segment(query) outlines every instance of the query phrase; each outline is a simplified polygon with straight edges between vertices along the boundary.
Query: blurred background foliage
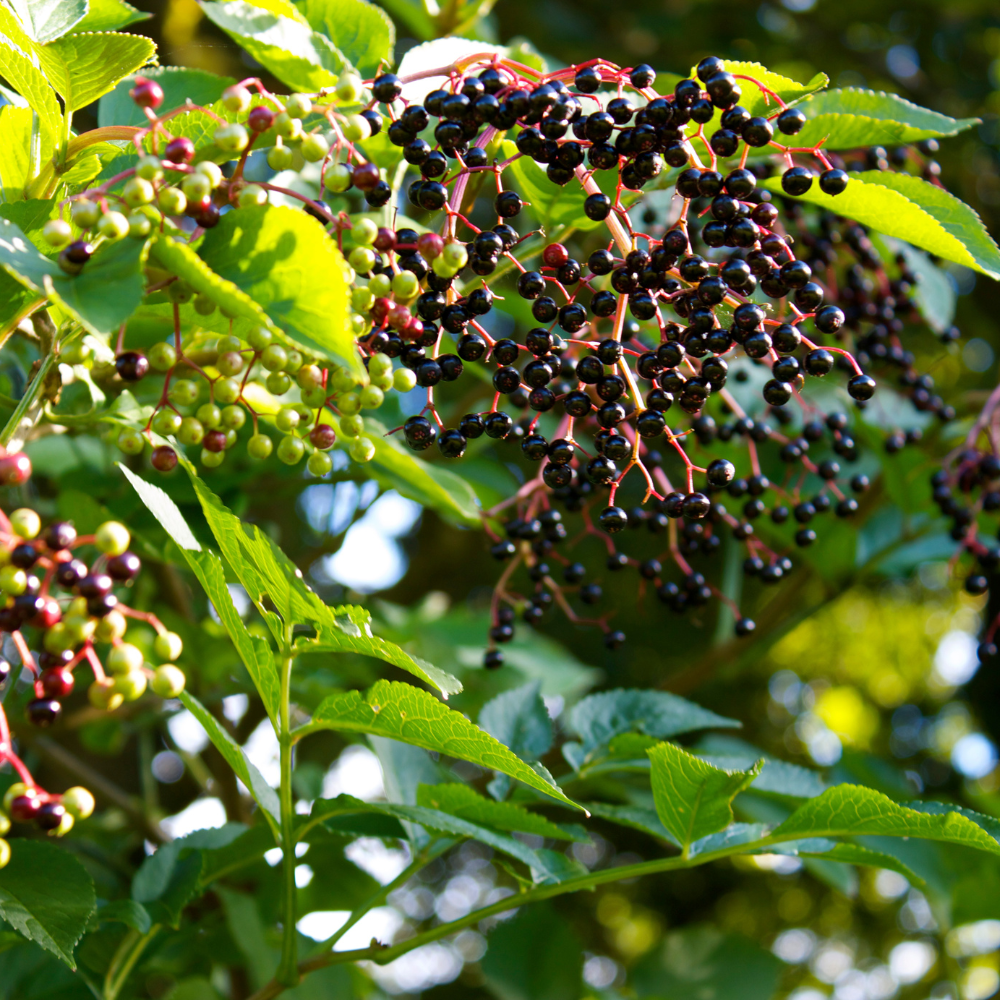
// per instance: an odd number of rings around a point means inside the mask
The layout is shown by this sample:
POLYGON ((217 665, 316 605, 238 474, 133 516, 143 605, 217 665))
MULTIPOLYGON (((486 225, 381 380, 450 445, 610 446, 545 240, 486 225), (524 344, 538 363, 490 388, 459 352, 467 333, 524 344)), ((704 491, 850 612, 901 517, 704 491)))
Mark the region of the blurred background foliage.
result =
MULTIPOLYGON (((731 642, 731 622, 674 616, 630 579, 617 587, 615 624, 630 636, 623 649, 609 653, 588 633, 550 619, 544 637, 521 626, 504 671, 486 675, 479 667, 494 565, 479 533, 455 528, 397 495, 334 473, 333 482, 304 486, 295 473, 236 466, 215 473, 212 484, 242 516, 266 525, 330 600, 363 596, 390 636, 460 676, 468 688, 460 707, 473 717, 482 703, 502 689, 538 680, 553 716, 591 687, 663 687, 745 722, 739 738, 779 757, 823 768, 829 781, 861 780, 902 801, 926 790, 1000 817, 1000 683, 995 666, 977 670, 977 636, 997 611, 960 592, 947 575, 947 537, 926 519, 934 454, 909 450, 882 458, 887 470, 873 497, 879 508, 858 533, 828 523, 829 538, 807 552, 790 583, 764 593, 749 583, 742 599, 761 628, 751 641, 731 642), (896 547, 908 555, 879 563, 866 556, 896 547), (895 521, 917 523, 916 548, 895 521)), ((494 931, 488 952, 476 932, 417 964, 377 973, 378 989, 440 998, 493 996, 501 1000, 573 1000, 584 995, 749 1000, 791 995, 797 1000, 984 999, 1000 990, 1000 865, 953 849, 914 845, 907 862, 925 881, 913 886, 896 873, 770 855, 601 889, 520 914, 494 931)), ((452 30, 511 45, 529 39, 553 66, 596 57, 683 73, 705 54, 754 60, 800 80, 825 70, 834 85, 887 89, 955 117, 978 116, 983 124, 944 144, 939 156, 946 185, 978 210, 994 234, 1000 222, 1000 7, 989 0, 634 0, 488 0, 476 3, 393 0, 384 4, 398 26, 397 59, 413 44, 452 30)), ((173 819, 175 833, 204 820, 184 811, 225 769, 178 715, 164 735, 139 715, 104 720, 77 719, 75 753, 98 773, 115 766, 108 756, 135 741, 137 773, 114 775, 123 790, 173 819)), ((973 412, 997 379, 999 289, 957 267, 951 271, 963 339, 946 358, 929 342, 922 355, 935 378, 961 391, 960 412, 973 412)), ((89 513, 97 497, 141 533, 145 518, 97 439, 49 437, 31 450, 45 505, 89 513)), ((132 27, 157 39, 162 60, 241 78, 260 69, 204 17, 196 0, 137 2, 152 17, 132 27)), ((414 887, 396 893, 380 917, 388 927, 435 912, 447 918, 491 898, 496 872, 477 845, 468 845, 414 887)), ((261 713, 231 679, 231 655, 211 622, 193 626, 177 611, 180 593, 163 618, 192 642, 200 633, 199 695, 219 697, 239 739, 266 757, 261 713)), ((300 794, 381 795, 380 748, 348 747, 332 735, 311 745, 297 769, 300 794)), ((295 699, 307 707, 332 685, 371 681, 371 664, 343 660, 302 671, 295 699)), ((614 830, 606 840, 570 849, 588 866, 634 861, 649 842, 614 830)), ((377 987, 338 971, 317 996, 361 995, 377 987)), ((33 749, 44 769, 63 766, 49 740, 37 738, 33 749)), ((768 804, 745 795, 739 819, 767 819, 768 804)), ((31 968, 3 967, 0 954, 0 996, 31 968)), ((170 991, 169 960, 160 978, 145 982, 150 997, 170 991)), ((374 873, 390 862, 369 844, 369 856, 354 860, 374 873)), ((739 578, 738 553, 720 555, 719 572, 739 578)), ((322 870, 318 858, 309 878, 343 879, 343 866, 322 870)), ((514 481, 517 467, 478 471, 514 481)), ((118 835, 113 814, 103 834, 111 844, 118 835)), ((171 576, 164 570, 155 581, 168 594, 171 576)))

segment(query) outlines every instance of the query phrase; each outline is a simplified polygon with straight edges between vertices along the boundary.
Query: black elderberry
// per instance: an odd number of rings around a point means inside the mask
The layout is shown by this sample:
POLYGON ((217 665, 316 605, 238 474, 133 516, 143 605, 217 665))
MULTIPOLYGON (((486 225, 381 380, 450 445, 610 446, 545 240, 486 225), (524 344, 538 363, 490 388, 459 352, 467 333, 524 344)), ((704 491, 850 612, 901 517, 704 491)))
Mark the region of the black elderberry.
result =
POLYGON ((744 127, 742 131, 742 136, 747 145, 754 147, 764 147, 772 141, 774 134, 772 124, 764 117, 752 117, 744 127))
POLYGON ((776 120, 779 131, 786 135, 793 135, 798 133, 805 124, 806 120, 805 114, 797 108, 788 108, 779 114, 776 120))
POLYGON ((819 185, 822 191, 828 195, 835 196, 841 193, 845 190, 849 180, 849 176, 845 171, 834 168, 822 172, 819 177, 819 185))
POLYGON ((735 467, 730 461, 723 459, 714 459, 707 468, 706 478, 711 486, 719 488, 729 485, 733 481, 735 474, 735 467))
POLYGON ((628 517, 626 513, 622 508, 615 506, 608 506, 600 514, 598 519, 599 523, 603 530, 610 534, 618 533, 626 527, 628 523, 628 517))
POLYGON ((787 169, 782 175, 781 181, 782 189, 788 194, 794 196, 804 195, 812 187, 813 175, 806 167, 797 166, 787 169))

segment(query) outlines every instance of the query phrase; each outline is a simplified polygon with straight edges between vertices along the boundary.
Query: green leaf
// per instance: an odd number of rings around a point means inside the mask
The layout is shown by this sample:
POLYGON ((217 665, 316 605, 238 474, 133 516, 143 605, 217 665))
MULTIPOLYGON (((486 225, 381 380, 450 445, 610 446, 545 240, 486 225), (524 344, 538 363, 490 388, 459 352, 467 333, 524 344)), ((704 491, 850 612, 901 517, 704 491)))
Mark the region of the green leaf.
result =
POLYGON ((911 295, 922 316, 934 332, 941 333, 952 325, 954 318, 957 298, 954 286, 950 278, 943 270, 932 263, 926 254, 902 241, 893 241, 894 246, 903 256, 907 266, 918 279, 911 295))
POLYGON ((162 489, 145 481, 121 464, 122 472, 137 491, 144 503, 178 547, 208 596, 242 659, 272 721, 278 718, 280 694, 280 682, 274 656, 267 642, 259 637, 251 636, 235 607, 225 581, 225 574, 220 560, 214 553, 204 550, 195 538, 175 503, 162 489))
POLYGON ((255 765, 251 762, 242 748, 233 739, 214 716, 193 696, 186 690, 179 695, 180 702, 192 713, 202 726, 212 742, 261 808, 276 824, 280 824, 280 808, 277 793, 264 779, 255 765))
POLYGON ((140 304, 144 288, 141 268, 145 243, 127 238, 101 249, 78 276, 69 276, 35 248, 18 226, 5 219, 0 219, 0 267, 34 292, 52 298, 80 321, 90 332, 107 334, 118 329, 140 304), (115 295, 109 295, 107 288, 115 288, 115 295))
POLYGON ((639 1000, 651 997, 668 1000, 771 1000, 776 994, 783 969, 781 961, 754 941, 740 935, 726 934, 712 926, 696 926, 669 933, 655 949, 639 961, 630 977, 639 1000))
MULTIPOLYGON (((529 763, 537 760, 550 749, 553 741, 552 723, 540 694, 541 681, 535 682, 504 692, 483 706, 478 720, 481 727, 510 749, 518 756, 529 763)), ((510 790, 510 778, 505 775, 496 775, 487 788, 496 799, 504 799, 510 790)))
POLYGON ((206 518, 227 560, 279 641, 283 641, 282 631, 265 605, 269 598, 287 624, 302 623, 312 624, 316 629, 315 637, 300 637, 295 644, 296 652, 353 652, 381 659, 410 672, 447 695, 460 692, 463 686, 454 676, 408 654, 397 645, 372 634, 370 615, 365 608, 350 606, 330 608, 302 580, 301 573, 269 537, 256 526, 249 530, 197 476, 192 466, 185 460, 183 464, 190 477, 206 518))
POLYGON ((245 969, 249 972, 252 989, 259 989, 271 979, 277 965, 279 951, 271 948, 267 938, 266 928, 260 914, 257 900, 253 895, 226 888, 220 887, 215 890, 222 902, 226 922, 230 935, 243 957, 245 969))
POLYGON ((317 709, 311 722, 296 731, 298 737, 324 729, 375 734, 472 762, 488 769, 503 772, 537 790, 574 808, 580 808, 502 744, 472 723, 462 714, 447 707, 429 693, 408 684, 380 680, 363 695, 357 691, 336 693, 325 699, 317 709))
POLYGON ((597 749, 606 746, 612 738, 626 732, 636 731, 658 739, 700 729, 720 727, 739 728, 741 724, 736 720, 726 718, 668 692, 634 689, 617 689, 585 697, 569 713, 568 727, 582 739, 582 753, 591 757, 597 749))
POLYGON ((141 11, 123 0, 89 0, 89 10, 86 16, 74 27, 74 31, 112 31, 151 18, 152 14, 141 11))
POLYGON ((851 87, 831 90, 816 96, 800 107, 809 120, 795 138, 795 146, 811 147, 825 139, 822 147, 828 150, 852 149, 876 144, 885 146, 907 144, 933 137, 953 136, 979 123, 977 118, 955 119, 917 105, 894 94, 851 87))
POLYGON ((75 969, 74 949, 83 935, 97 906, 93 880, 73 854, 44 840, 17 838, 10 841, 11 861, 0 872, 0 915, 19 932, 75 969))
POLYGON ((54 88, 63 97, 67 110, 72 111, 85 107, 113 89, 120 80, 146 64, 156 53, 156 45, 144 36, 110 32, 87 32, 68 36, 43 47, 38 54, 45 73, 54 88))
POLYGON ((807 841, 803 848, 795 853, 803 857, 813 857, 841 863, 876 867, 897 872, 919 888, 925 881, 900 860, 886 853, 872 850, 854 843, 835 843, 827 850, 809 850, 807 841))
POLYGON ((419 40, 427 40, 435 37, 436 33, 435 24, 419 0, 382 0, 381 5, 391 14, 393 18, 405 24, 419 40))
POLYGON ((310 818, 322 818, 328 813, 333 817, 345 809, 383 814, 453 836, 478 840, 540 872, 545 882, 557 882, 563 880, 557 867, 546 863, 546 859, 535 850, 513 837, 502 834, 488 827, 434 808, 418 805, 382 803, 368 803, 343 795, 333 800, 320 800, 315 803, 310 818))
POLYGON ((491 991, 500 1000, 578 1000, 582 995, 581 975, 583 960, 581 944, 568 922, 547 902, 521 908, 513 918, 500 924, 488 936, 489 947, 480 965, 491 991))
POLYGON ((28 104, 39 116, 41 131, 41 163, 50 158, 62 132, 62 116, 55 93, 39 66, 38 47, 25 32, 12 12, 0 3, 0 75, 26 100, 28 104))
POLYGON ((670 743, 661 743, 647 751, 652 764, 651 781, 656 811, 664 826, 674 835, 686 855, 693 842, 723 830, 733 821, 731 804, 734 797, 749 786, 760 772, 762 760, 749 770, 727 771, 715 767, 670 743))
POLYGON ((940 803, 915 803, 913 808, 898 804, 883 794, 862 786, 842 784, 831 787, 820 796, 806 802, 772 832, 771 837, 779 839, 797 839, 805 837, 829 837, 871 835, 920 838, 955 843, 1000 855, 1000 823, 990 818, 940 803))
MULTIPOLYGON (((725 70, 737 76, 742 92, 739 103, 753 115, 767 116, 776 112, 779 108, 773 97, 767 96, 761 86, 776 94, 789 105, 794 105, 827 86, 829 79, 825 73, 818 73, 804 84, 770 70, 759 63, 748 61, 725 60, 725 70)), ((710 134, 712 128, 711 124, 705 126, 706 134, 710 134)), ((694 79, 696 75, 693 68, 690 76, 694 79)))
POLYGON ((502 830, 523 832, 554 839, 586 842, 590 839, 580 832, 554 823, 541 816, 513 803, 493 801, 480 795, 467 785, 456 783, 422 785, 418 787, 417 804, 445 812, 472 822, 502 830))
POLYGON ((88 0, 9 0, 10 5, 18 16, 25 31, 36 43, 45 44, 54 41, 78 25, 88 13, 88 0))
POLYGON ((813 770, 770 757, 756 747, 728 735, 720 734, 710 734, 699 741, 693 752, 715 766, 726 770, 747 769, 760 759, 765 761, 758 778, 753 783, 752 790, 797 798, 810 798, 820 795, 828 786, 821 776, 813 770))
POLYGON ((586 807, 595 816, 646 833, 659 840, 665 841, 680 848, 678 840, 662 823, 654 810, 635 805, 614 805, 596 802, 587 802, 586 807))
POLYGON ((311 29, 308 24, 261 9, 241 0, 227 0, 227 2, 205 2, 201 6, 208 18, 244 48, 251 57, 266 68, 279 80, 293 90, 313 92, 334 86, 339 75, 348 65, 344 55, 323 35, 311 29))
POLYGON ((146 934, 152 926, 152 920, 147 910, 139 903, 131 899, 122 899, 105 903, 98 908, 97 916, 100 922, 120 922, 125 924, 141 934, 146 934))
MULTIPOLYGON (((808 192, 797 200, 815 204, 856 221, 886 235, 900 238, 935 255, 971 268, 996 279, 1000 279, 1000 251, 975 211, 945 190, 918 177, 901 173, 874 171, 851 173, 847 189, 838 196, 825 195, 815 182, 808 192)), ((769 190, 781 192, 780 176, 760 182, 769 190)))
POLYGON ((300 7, 311 27, 327 36, 337 48, 354 66, 364 78, 375 76, 380 64, 391 65, 395 43, 395 27, 389 17, 377 6, 364 0, 303 0, 300 7))
POLYGON ((371 633, 370 625, 371 615, 364 609, 357 606, 346 609, 338 608, 335 622, 331 624, 321 624, 317 626, 315 638, 301 638, 296 641, 294 649, 299 653, 318 652, 351 652, 380 659, 403 669, 436 688, 446 697, 461 692, 464 687, 457 678, 425 661, 410 655, 397 645, 371 633), (350 612, 350 617, 343 612, 350 612))
POLYGON ((225 214, 218 225, 208 231, 199 249, 199 256, 217 274, 234 284, 263 308, 272 321, 300 346, 356 371, 362 370, 350 323, 345 263, 334 241, 328 236, 319 222, 303 212, 282 206, 263 206, 254 208, 237 209, 225 214))
MULTIPOLYGON (((214 74, 206 70, 187 67, 167 66, 163 67, 149 67, 142 75, 157 82, 164 91, 163 108, 174 108, 182 106, 187 101, 200 106, 210 106, 218 102, 224 89, 236 82, 233 78, 214 74)), ((98 108, 98 123, 100 127, 115 125, 128 125, 143 126, 149 124, 146 115, 129 96, 129 90, 134 86, 135 76, 128 76, 120 81, 115 88, 101 98, 98 108)), ((207 116, 194 112, 191 116, 181 115, 171 120, 171 134, 187 134, 184 128, 176 131, 175 126, 192 118, 207 119, 207 116)), ((209 119, 207 127, 213 131, 218 125, 209 119)))
POLYGON ((14 202, 21 197, 22 191, 29 177, 32 112, 29 108, 21 108, 8 104, 0 107, 0 133, 3 137, 3 143, 0 149, 0 185, 4 201, 9 203, 14 202))

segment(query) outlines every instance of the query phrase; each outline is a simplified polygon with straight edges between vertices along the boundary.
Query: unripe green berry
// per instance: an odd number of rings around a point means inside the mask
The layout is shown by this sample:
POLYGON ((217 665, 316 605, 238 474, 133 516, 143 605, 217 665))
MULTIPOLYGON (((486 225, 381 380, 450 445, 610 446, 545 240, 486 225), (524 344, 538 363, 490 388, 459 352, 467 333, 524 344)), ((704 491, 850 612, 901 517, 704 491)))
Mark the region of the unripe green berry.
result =
POLYGON ((353 391, 339 396, 337 400, 337 406, 341 413, 348 415, 352 415, 358 413, 361 408, 361 397, 359 392, 353 391))
POLYGON ((328 386, 332 388, 336 393, 345 393, 351 391, 358 385, 359 381, 356 375, 351 371, 345 368, 337 368, 331 375, 328 381, 328 386))
POLYGON ((374 296, 368 287, 361 286, 352 288, 351 299, 352 308, 358 312, 369 312, 374 301, 374 296))
POLYGON ((266 190, 260 186, 255 184, 249 184, 240 191, 238 198, 238 203, 240 208, 257 207, 266 204, 268 200, 268 194, 266 190))
POLYGON ((368 273, 375 264, 376 256, 374 251, 367 247, 358 246, 351 251, 348 259, 351 266, 359 273, 364 274, 368 273))
POLYGON ((275 415, 275 425, 281 432, 290 433, 298 428, 300 421, 299 415, 296 410, 290 407, 283 407, 275 415))
POLYGON ((163 213, 168 216, 176 216, 181 215, 186 211, 187 205, 187 199, 182 190, 172 186, 168 186, 161 189, 158 198, 158 206, 163 213))
POLYGON ((136 176, 140 179, 146 181, 154 181, 160 179, 163 175, 163 171, 160 158, 152 155, 146 155, 139 158, 136 168, 136 176))
POLYGON ((193 202, 198 202, 210 195, 212 188, 211 181, 205 174, 198 172, 193 172, 185 176, 181 184, 181 188, 188 199, 193 202))
POLYGON ((329 192, 333 193, 341 193, 347 191, 352 185, 352 171, 346 164, 330 164, 327 168, 324 175, 324 185, 329 192))
POLYGON ((310 474, 317 477, 322 477, 330 473, 333 467, 333 462, 329 455, 324 452, 319 451, 315 451, 310 457, 307 463, 307 468, 310 474))
POLYGON ((401 271, 393 276, 391 286, 397 301, 408 300, 414 298, 418 294, 420 289, 419 282, 415 274, 409 271, 401 271))
POLYGON ((312 100, 307 94, 296 93, 289 96, 285 101, 285 111, 291 116, 297 118, 303 118, 312 111, 313 104, 312 100))
POLYGON ((173 367, 177 361, 177 353, 175 347, 167 342, 160 342, 153 345, 150 349, 147 355, 150 365, 155 371, 164 372, 173 367))
POLYGON ((372 277, 369 281, 368 287, 372 294, 376 298, 381 298, 388 297, 392 291, 391 277, 384 273, 372 275, 372 277))
POLYGON ((113 679, 107 678, 102 681, 95 680, 88 689, 88 699, 93 707, 110 712, 116 710, 124 701, 123 695, 115 689, 115 683, 113 679))
POLYGON ((109 211, 102 215, 97 224, 97 231, 101 236, 110 241, 122 239, 129 234, 129 223, 127 217, 122 213, 115 211, 109 211))
POLYGON ((71 219, 75 225, 84 230, 92 228, 96 224, 102 213, 99 205, 86 199, 81 199, 73 202, 71 206, 71 219))
POLYGON ((285 372, 276 371, 268 375, 265 381, 266 389, 274 395, 281 396, 288 392, 292 383, 290 378, 285 372))
POLYGON ((96 805, 94 797, 87 789, 81 786, 74 786, 64 792, 61 797, 61 802, 67 812, 77 820, 86 820, 92 815, 96 805))
POLYGON ((252 99, 252 95, 248 88, 239 84, 235 84, 226 88, 223 92, 221 100, 226 109, 235 113, 246 111, 250 106, 252 99))
POLYGON ((158 434, 165 436, 173 435, 177 433, 182 422, 182 417, 174 411, 165 409, 159 412, 154 418, 152 424, 152 429, 158 434))
POLYGON ((0 569, 0 590, 9 595, 16 596, 24 593, 27 587, 27 575, 24 570, 11 565, 7 565, 0 569))
POLYGON ((220 150, 230 153, 238 153, 245 149, 249 141, 249 136, 245 127, 238 123, 232 123, 216 129, 213 135, 213 141, 220 150))
POLYGON ((343 133, 345 138, 350 142, 356 142, 363 141, 371 137, 371 125, 366 118, 360 115, 354 114, 348 116, 343 127, 343 133))
POLYGON ((185 673, 176 666, 167 664, 157 668, 152 679, 151 686, 154 693, 161 698, 176 698, 184 690, 186 683, 185 673))
POLYGON ((298 371, 306 361, 303 356, 299 351, 292 349, 287 352, 287 360, 284 369, 288 373, 292 374, 298 371))
POLYGON ((353 104, 359 100, 363 87, 363 82, 359 76, 353 72, 347 71, 340 75, 335 88, 335 93, 338 99, 342 103, 353 104))
POLYGON ((154 641, 154 651, 162 660, 174 661, 180 656, 183 650, 183 642, 181 638, 177 633, 171 632, 165 632, 157 635, 154 641))
POLYGON ((327 397, 327 392, 325 388, 321 386, 316 386, 301 390, 301 398, 304 404, 311 408, 316 409, 321 408, 325 404, 327 397))
POLYGON ((143 239, 147 237, 152 230, 152 222, 149 217, 140 212, 131 212, 128 217, 128 222, 129 226, 128 235, 134 239, 143 239))
POLYGON ((127 622, 123 615, 116 609, 98 620, 95 636, 99 642, 112 642, 117 639, 123 638, 127 629, 127 622))
POLYGON ((273 449, 273 442, 268 436, 260 434, 255 434, 248 440, 247 451, 251 458, 258 460, 263 460, 269 457, 273 449))
POLYGON ((289 435, 282 438, 277 449, 277 453, 279 460, 288 465, 295 465, 301 460, 305 452, 305 445, 299 438, 289 435))
MULTIPOLYGON (((11 819, 4 813, 0 811, 0 837, 5 836, 10 831, 11 825, 11 819)), ((0 861, 3 860, 1 852, 0 854, 0 861)), ((0 868, 4 865, 0 864, 0 868)), ((9 844, 8 846, 8 852, 9 850, 9 844)))
POLYGON ((209 160, 205 160, 198 163, 194 168, 195 172, 204 175, 209 179, 212 191, 219 186, 223 179, 222 169, 215 163, 209 160))
POLYGON ((272 344, 263 350, 260 360, 263 367, 269 371, 275 372, 283 370, 288 363, 288 352, 281 345, 272 344))
POLYGON ((119 522, 113 521, 108 521, 99 526, 95 535, 95 546, 106 555, 117 556, 127 551, 131 540, 130 534, 127 528, 119 522))
POLYGON ((270 345, 273 339, 273 334, 265 327, 256 327, 247 334, 247 341, 252 348, 257 351, 262 351, 270 345))
POLYGON ((141 670, 138 670, 116 676, 114 682, 114 691, 122 696, 125 702, 135 701, 145 693, 148 683, 147 675, 141 670))
POLYGON ((181 425, 177 433, 177 437, 180 442, 186 445, 197 445, 201 443, 205 434, 205 429, 201 421, 193 417, 185 417, 182 421, 181 425))
POLYGON ((317 162, 323 159, 329 152, 329 145, 323 135, 318 133, 314 133, 306 136, 302 142, 301 147, 301 152, 304 159, 309 162, 317 162))
POLYGON ((234 378, 221 378, 215 383, 214 387, 215 401, 220 404, 224 405, 234 403, 240 397, 241 389, 239 381, 234 378))
POLYGON ((209 402, 202 405, 197 409, 196 414, 197 418, 205 428, 212 429, 217 429, 221 423, 221 409, 213 403, 209 402))
POLYGON ((243 371, 245 364, 245 360, 239 351, 228 351, 219 354, 216 360, 216 369, 225 377, 232 377, 239 374, 243 371))
POLYGON ((41 528, 41 521, 37 512, 29 508, 18 508, 10 516, 11 525, 15 534, 24 539, 29 540, 37 536, 41 528))
POLYGON ((393 388, 399 392, 407 392, 413 389, 416 385, 416 376, 414 372, 406 368, 399 368, 394 372, 393 381, 393 388))
POLYGON ((364 437, 360 437, 351 443, 348 449, 351 458, 356 462, 364 464, 371 461, 375 456, 376 449, 374 443, 370 438, 364 437))
POLYGON ((287 140, 294 140, 302 137, 302 123, 300 118, 293 117, 286 112, 282 112, 275 116, 274 122, 274 126, 278 136, 287 140))
POLYGON ((194 288, 187 282, 179 278, 171 282, 167 287, 167 293, 171 300, 180 304, 184 304, 192 301, 196 294, 194 288))
POLYGON ((145 444, 145 439, 141 432, 133 428, 123 428, 119 433, 116 443, 119 450, 129 455, 138 455, 143 451, 145 444))
POLYGON ((191 380, 185 379, 181 379, 172 383, 168 394, 171 401, 176 405, 183 406, 192 405, 197 399, 199 395, 199 387, 197 383, 191 380))
POLYGON ((131 177, 123 187, 122 194, 127 205, 132 208, 137 208, 152 203, 155 197, 155 190, 151 182, 141 177, 131 177))
POLYGON ((115 674, 124 674, 141 669, 144 659, 142 651, 132 643, 120 643, 112 647, 105 660, 108 669, 115 674))
POLYGON ((371 246, 377 237, 378 233, 378 227, 372 219, 364 217, 355 222, 351 231, 351 236, 355 243, 361 246, 371 246))
POLYGON ((61 219, 51 219, 43 226, 43 234, 46 241, 55 249, 60 249, 67 245, 73 238, 73 234, 71 226, 65 221, 61 219))
POLYGON ((465 246, 457 241, 453 241, 446 244, 442 252, 441 256, 448 265, 455 268, 456 272, 465 267, 468 262, 468 253, 465 246))
POLYGON ((199 458, 201 464, 207 468, 215 468, 221 465, 225 457, 225 451, 211 451, 207 449, 202 449, 199 458))
POLYGON ((384 394, 382 390, 374 385, 370 384, 362 389, 360 395, 360 403, 362 409, 377 409, 384 403, 384 394))
POLYGON ((369 375, 373 377, 387 373, 391 373, 393 368, 392 359, 382 353, 379 352, 374 354, 369 358, 368 367, 369 375))
POLYGON ((371 385, 376 386, 384 393, 392 390, 394 385, 393 380, 393 373, 391 370, 388 372, 371 376, 371 385))
POLYGON ((294 161, 294 153, 289 147, 282 145, 276 145, 267 153, 267 163, 272 170, 279 172, 290 169, 294 161))
POLYGON ((352 415, 342 416, 340 422, 342 435, 347 438, 356 438, 361 434, 364 428, 364 420, 358 413, 352 415))
POLYGON ((246 421, 246 412, 242 407, 235 405, 228 405, 222 411, 222 428, 229 430, 237 430, 243 427, 246 421))

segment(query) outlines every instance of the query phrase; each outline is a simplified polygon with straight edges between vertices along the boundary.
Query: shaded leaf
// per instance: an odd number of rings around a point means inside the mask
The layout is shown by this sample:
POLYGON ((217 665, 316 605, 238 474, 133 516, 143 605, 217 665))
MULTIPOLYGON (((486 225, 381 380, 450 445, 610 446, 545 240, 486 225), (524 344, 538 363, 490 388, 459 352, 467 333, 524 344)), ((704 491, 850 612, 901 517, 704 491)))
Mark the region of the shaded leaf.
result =
POLYGON ((851 149, 863 146, 879 145, 890 146, 914 143, 923 139, 955 135, 979 123, 977 118, 956 119, 919 106, 895 94, 850 87, 830 90, 815 96, 800 107, 809 120, 795 137, 796 146, 811 147, 825 139, 823 147, 829 150, 851 149))
POLYGON ((646 833, 653 837, 679 847, 679 841, 663 824, 654 810, 635 805, 616 805, 594 802, 587 802, 586 807, 595 816, 646 833))
MULTIPOLYGON (((871 227, 879 232, 902 239, 933 254, 974 269, 993 278, 1000 278, 1000 251, 975 211, 944 189, 911 174, 875 171, 852 173, 845 192, 835 196, 825 195, 816 183, 798 200, 817 205, 871 227)), ((768 190, 781 191, 780 176, 760 182, 768 190)))
POLYGON ((736 794, 750 785, 760 772, 762 762, 747 770, 727 771, 714 767, 671 743, 661 743, 647 751, 652 764, 651 781, 656 811, 662 823, 673 834, 686 854, 692 842, 725 829, 733 820, 731 804, 736 794))
POLYGON ((922 886, 925 882, 900 860, 886 853, 872 850, 855 843, 835 843, 827 850, 818 851, 810 850, 807 845, 797 853, 804 857, 814 857, 841 863, 861 865, 886 869, 899 873, 914 885, 922 886))
MULTIPOLYGON (((541 682, 536 681, 530 684, 504 692, 485 704, 479 714, 479 725, 524 760, 531 762, 537 760, 550 749, 553 739, 552 723, 540 694, 541 682)), ((490 793, 497 799, 505 799, 510 787, 510 779, 505 775, 497 775, 489 785, 490 793)))
POLYGON ((176 544, 208 596, 242 659, 272 721, 277 720, 281 685, 273 653, 265 640, 250 635, 234 605, 226 583, 224 570, 218 557, 200 546, 173 500, 160 488, 143 480, 121 464, 122 471, 153 515, 176 544))
POLYGON ((125 924, 141 934, 146 934, 152 926, 152 921, 148 912, 142 904, 132 899, 123 899, 105 903, 99 907, 97 913, 98 919, 102 922, 120 922, 125 924))
POLYGON ((296 731, 298 737, 324 729, 370 733, 391 738, 505 773, 541 792, 575 808, 579 807, 504 746, 459 713, 447 707, 427 692, 407 684, 380 680, 363 695, 357 691, 336 693, 324 700, 317 709, 311 722, 296 731))
POLYGON ((523 832, 554 839, 587 842, 590 838, 579 828, 570 828, 556 824, 522 806, 506 802, 497 802, 480 795, 467 785, 455 783, 419 785, 416 804, 445 812, 477 824, 489 826, 502 830, 523 832))
POLYGON ((10 841, 12 859, 0 872, 0 915, 19 932, 75 969, 74 951, 96 909, 96 899, 93 881, 77 858, 64 849, 44 840, 17 838, 10 841))
POLYGON ((948 274, 931 262, 926 254, 899 240, 896 246, 905 259, 906 265, 914 274, 917 280, 912 296, 922 316, 931 328, 938 333, 944 332, 953 323, 957 299, 955 288, 948 274))

